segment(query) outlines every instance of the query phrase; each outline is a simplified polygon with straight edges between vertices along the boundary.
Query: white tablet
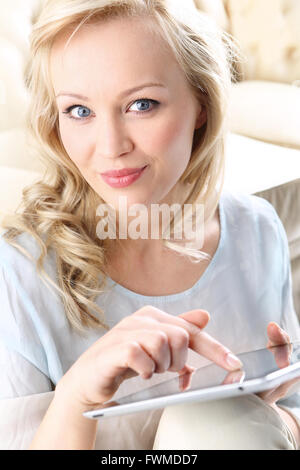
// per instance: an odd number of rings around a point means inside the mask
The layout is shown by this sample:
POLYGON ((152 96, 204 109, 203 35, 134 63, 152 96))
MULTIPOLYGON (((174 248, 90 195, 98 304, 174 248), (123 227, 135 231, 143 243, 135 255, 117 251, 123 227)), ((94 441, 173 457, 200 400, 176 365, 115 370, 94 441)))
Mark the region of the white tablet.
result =
POLYGON ((237 355, 243 363, 242 376, 234 383, 226 383, 229 372, 213 363, 207 366, 198 369, 192 374, 191 383, 187 390, 181 392, 179 375, 174 378, 121 398, 116 401, 105 402, 104 407, 84 412, 83 416, 93 419, 122 415, 184 403, 207 401, 260 392, 273 388, 289 380, 299 378, 299 382, 295 386, 300 388, 300 341, 292 342, 292 351, 289 363, 286 367, 279 368, 274 356, 276 350, 277 357, 286 355, 288 345, 273 347, 269 349, 260 349, 237 355))

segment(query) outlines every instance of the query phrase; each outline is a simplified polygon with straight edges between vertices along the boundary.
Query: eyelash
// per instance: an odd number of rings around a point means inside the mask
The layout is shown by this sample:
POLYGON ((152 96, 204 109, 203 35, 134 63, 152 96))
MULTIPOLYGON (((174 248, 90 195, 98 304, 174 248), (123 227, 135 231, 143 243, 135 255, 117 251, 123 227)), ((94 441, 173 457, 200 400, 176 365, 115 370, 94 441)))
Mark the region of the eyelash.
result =
MULTIPOLYGON (((158 101, 151 99, 143 98, 142 98, 135 100, 130 106, 130 107, 137 102, 142 101, 147 101, 152 103, 153 107, 154 108, 144 111, 133 111, 134 114, 143 114, 147 113, 151 111, 160 104, 158 101)), ((87 120, 90 116, 89 116, 86 118, 82 117, 80 118, 76 118, 72 116, 70 114, 72 110, 78 107, 89 109, 89 108, 86 107, 81 105, 76 104, 78 105, 73 105, 67 108, 63 113, 63 114, 67 114, 69 119, 73 119, 79 121, 87 120)))

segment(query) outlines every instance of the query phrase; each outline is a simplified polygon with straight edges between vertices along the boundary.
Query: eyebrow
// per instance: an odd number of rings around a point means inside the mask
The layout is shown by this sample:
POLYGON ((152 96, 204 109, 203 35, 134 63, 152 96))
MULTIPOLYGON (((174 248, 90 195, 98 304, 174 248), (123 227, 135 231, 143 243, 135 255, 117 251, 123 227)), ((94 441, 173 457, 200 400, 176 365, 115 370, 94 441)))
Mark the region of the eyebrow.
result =
MULTIPOLYGON (((159 87, 166 88, 165 85, 158 83, 150 82, 142 85, 131 88, 122 92, 119 96, 122 98, 135 92, 145 88, 152 87, 159 87)), ((89 98, 83 95, 66 92, 63 91, 57 94, 56 97, 57 98, 61 96, 67 96, 80 99, 87 101, 89 101, 89 98)))

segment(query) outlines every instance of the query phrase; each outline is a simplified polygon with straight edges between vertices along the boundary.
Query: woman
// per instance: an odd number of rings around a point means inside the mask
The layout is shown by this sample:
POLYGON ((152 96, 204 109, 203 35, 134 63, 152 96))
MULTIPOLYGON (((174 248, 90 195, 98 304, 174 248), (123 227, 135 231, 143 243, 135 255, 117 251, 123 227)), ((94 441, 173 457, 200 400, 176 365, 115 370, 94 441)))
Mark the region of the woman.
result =
MULTIPOLYGON (((47 171, 43 180, 24 191, 23 210, 7 228, 1 241, 1 300, 5 307, 1 327, 2 357, 8 379, 2 398, 39 394, 55 388, 54 397, 30 445, 30 449, 78 449, 113 448, 115 441, 124 448, 152 448, 162 410, 102 422, 96 446, 97 422, 83 418, 82 412, 103 405, 106 401, 128 393, 135 387, 144 387, 179 372, 183 388, 188 387, 194 368, 212 361, 229 371, 240 370, 241 364, 234 354, 272 344, 280 344, 300 336, 291 298, 290 270, 286 237, 280 220, 271 205, 258 197, 223 192, 224 143, 227 127, 227 107, 235 49, 230 39, 199 14, 179 19, 165 1, 145 0, 106 1, 94 0, 48 0, 35 22, 31 40, 31 60, 27 70, 27 82, 31 95, 28 126, 39 154, 45 160, 47 171), (188 243, 166 241, 164 223, 153 224, 150 210, 156 204, 168 206, 199 203, 204 207, 204 235, 200 251, 198 239, 188 243), (100 205, 106 203, 115 210, 117 228, 122 227, 121 216, 131 223, 134 219, 129 209, 137 203, 146 208, 147 237, 104 237, 104 225, 97 226, 100 205), (102 174, 122 169, 134 171, 134 176, 120 178, 102 174), (140 437, 133 444, 127 436, 119 439, 122 430, 140 437), (118 207, 121 196, 126 197, 126 210, 118 207), (148 232, 159 228, 159 237, 155 239, 148 232)), ((296 414, 288 407, 278 406, 277 401, 286 396, 287 386, 244 402, 217 402, 226 417, 229 405, 234 409, 259 409, 258 418, 272 430, 270 440, 258 443, 265 431, 251 439, 251 422, 240 422, 244 437, 241 446, 298 448, 300 432, 296 414)), ((166 427, 173 417, 163 414, 155 447, 165 446, 166 427)), ((227 430, 215 447, 234 447, 234 433, 230 434, 227 430)), ((196 444, 198 449, 210 447, 209 437, 205 431, 196 444)), ((179 233, 179 224, 175 216, 170 223, 172 235, 179 233)), ((197 404, 194 409, 203 423, 203 408, 197 404)), ((178 428, 186 433, 186 422, 178 420, 178 428)), ((222 424, 221 413, 211 429, 222 424)), ((109 229, 115 220, 107 218, 109 229)))

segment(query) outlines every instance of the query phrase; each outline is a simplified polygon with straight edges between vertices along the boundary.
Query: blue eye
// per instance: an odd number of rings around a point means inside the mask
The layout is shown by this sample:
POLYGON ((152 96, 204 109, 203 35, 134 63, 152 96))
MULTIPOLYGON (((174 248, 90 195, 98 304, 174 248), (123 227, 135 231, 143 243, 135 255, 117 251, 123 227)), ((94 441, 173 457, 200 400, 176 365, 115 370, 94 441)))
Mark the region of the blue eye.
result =
MULTIPOLYGON (((134 102, 130 107, 134 105, 136 103, 151 103, 153 107, 157 107, 159 104, 160 103, 155 100, 147 99, 148 98, 144 98, 134 101, 134 102)), ((136 114, 140 114, 141 111, 144 115, 144 113, 147 112, 151 111, 153 108, 148 109, 144 110, 143 109, 140 111, 134 113, 136 114)))
MULTIPOLYGON (((62 113, 68 115, 68 118, 73 119, 80 121, 85 120, 90 117, 90 115, 91 111, 87 107, 79 105, 73 105, 69 107, 62 113), (74 117, 71 113, 72 110, 78 108, 78 113, 79 117, 74 117)), ((144 114, 148 112, 152 111, 153 108, 158 106, 160 104, 158 101, 150 99, 144 98, 142 98, 134 101, 130 107, 134 105, 133 104, 138 103, 151 103, 153 107, 149 107, 151 108, 146 110, 144 105, 142 108, 144 109, 142 109, 138 111, 134 111, 134 114, 144 114)))
POLYGON ((82 106, 78 105, 75 105, 71 106, 64 111, 63 114, 67 114, 70 119, 81 120, 87 118, 85 117, 89 117, 86 112, 87 111, 90 112, 89 108, 82 106), (75 117, 71 115, 71 111, 77 108, 80 110, 84 110, 85 112, 78 116, 80 117, 75 117))

